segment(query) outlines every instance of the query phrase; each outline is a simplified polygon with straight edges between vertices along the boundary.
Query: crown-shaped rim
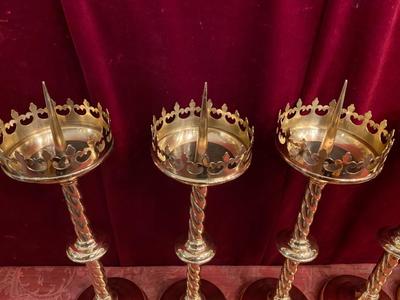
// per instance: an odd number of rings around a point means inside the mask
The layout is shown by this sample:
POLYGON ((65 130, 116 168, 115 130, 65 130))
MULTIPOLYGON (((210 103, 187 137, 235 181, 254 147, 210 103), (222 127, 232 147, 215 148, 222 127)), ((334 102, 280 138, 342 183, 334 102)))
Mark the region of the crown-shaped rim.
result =
POLYGON ((336 107, 336 101, 332 100, 328 105, 320 105, 317 98, 310 104, 304 106, 300 98, 294 107, 287 105, 284 111, 279 111, 277 131, 277 146, 281 154, 290 165, 305 175, 329 182, 341 184, 365 182, 377 176, 382 169, 385 161, 394 141, 394 130, 388 131, 386 119, 379 123, 372 120, 372 113, 369 111, 363 115, 356 113, 354 103, 342 109, 338 129, 342 135, 349 135, 360 142, 361 147, 371 149, 371 153, 363 155, 363 159, 355 159, 352 151, 348 151, 340 158, 332 158, 329 154, 310 148, 310 142, 305 139, 299 139, 300 135, 294 136, 295 131, 319 130, 326 131, 326 126, 329 121, 330 115, 336 107), (318 170, 312 170, 318 164, 323 166, 318 170))
POLYGON ((113 147, 113 138, 110 126, 110 118, 108 110, 104 110, 99 103, 93 107, 85 98, 82 104, 76 104, 68 98, 65 104, 55 106, 58 121, 63 131, 74 130, 80 134, 79 142, 85 143, 78 148, 74 145, 69 144, 62 155, 56 153, 54 149, 54 143, 40 149, 38 155, 32 156, 28 153, 24 153, 21 149, 30 149, 29 145, 24 148, 24 144, 38 142, 42 135, 51 136, 49 112, 47 107, 39 109, 34 103, 30 103, 28 112, 20 114, 14 110, 11 111, 11 120, 5 123, 0 119, 0 160, 2 168, 8 176, 20 181, 44 183, 53 183, 67 181, 84 174, 91 170, 101 163, 113 147))
POLYGON ((159 169, 168 175, 185 183, 190 184, 201 184, 210 185, 219 184, 233 179, 241 175, 249 166, 251 159, 251 153, 254 140, 254 127, 250 126, 247 118, 241 118, 238 110, 233 113, 229 112, 226 103, 220 108, 213 107, 212 100, 207 100, 208 112, 209 129, 223 130, 233 136, 240 141, 241 145, 240 149, 236 155, 232 156, 226 152, 218 161, 211 161, 207 154, 202 157, 199 162, 195 162, 185 154, 181 157, 174 157, 173 152, 168 145, 164 147, 160 146, 160 141, 167 135, 176 133, 179 129, 180 125, 200 119, 201 107, 196 105, 195 101, 192 99, 187 107, 182 107, 176 102, 173 110, 169 112, 162 108, 161 116, 157 119, 154 115, 151 127, 152 137, 152 156, 155 163, 159 169), (205 171, 209 179, 196 181, 194 178, 199 174, 203 174, 205 171), (183 175, 179 178, 173 175, 183 171, 186 171, 186 179, 183 175))

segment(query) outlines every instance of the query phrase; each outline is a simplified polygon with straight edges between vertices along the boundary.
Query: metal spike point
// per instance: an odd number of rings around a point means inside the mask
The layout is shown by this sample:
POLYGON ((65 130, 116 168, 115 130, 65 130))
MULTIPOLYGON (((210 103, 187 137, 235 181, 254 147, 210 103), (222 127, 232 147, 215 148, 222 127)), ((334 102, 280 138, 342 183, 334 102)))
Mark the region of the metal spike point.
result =
POLYGON ((343 106, 348 82, 346 79, 342 88, 341 93, 334 109, 331 114, 331 118, 330 123, 329 123, 324 137, 322 141, 320 146, 319 151, 324 150, 325 150, 327 154, 330 154, 333 148, 335 139, 336 137, 338 127, 343 106))
POLYGON ((59 121, 57 117, 57 114, 55 108, 55 104, 53 100, 51 99, 44 81, 42 83, 42 87, 46 105, 48 112, 49 119, 51 131, 52 133, 55 150, 57 155, 62 155, 64 152, 66 148, 66 144, 59 121))
POLYGON ((208 99, 208 89, 207 82, 205 82, 204 85, 202 97, 202 107, 203 105, 204 100, 206 103, 208 99))
POLYGON ((202 102, 201 109, 199 125, 198 137, 196 145, 195 162, 201 162, 203 157, 206 153, 208 145, 208 115, 207 86, 207 82, 205 82, 202 98, 202 102))

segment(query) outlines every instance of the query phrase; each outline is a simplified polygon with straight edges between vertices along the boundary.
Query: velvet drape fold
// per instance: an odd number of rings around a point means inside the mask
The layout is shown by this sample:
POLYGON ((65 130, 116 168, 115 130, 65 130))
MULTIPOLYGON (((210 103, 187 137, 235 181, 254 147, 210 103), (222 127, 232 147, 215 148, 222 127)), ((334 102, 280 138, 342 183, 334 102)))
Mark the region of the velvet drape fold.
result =
MULTIPOLYGON (((93 103, 98 101, 110 111, 116 144, 111 156, 96 170, 79 180, 87 211, 97 237, 108 240, 111 249, 104 259, 105 265, 167 265, 180 264, 173 251, 175 239, 187 233, 190 188, 167 178, 154 167, 150 155, 150 125, 153 114, 159 115, 163 106, 171 110, 175 101, 185 106, 192 98, 199 101, 204 81, 209 83, 209 95, 216 105, 227 103, 231 110, 237 109, 255 125, 256 133, 253 162, 247 173, 233 182, 209 189, 205 228, 218 247, 213 263, 230 265, 277 264, 282 260, 275 247, 275 237, 281 229, 293 227, 307 180, 288 166, 279 156, 275 148, 275 129, 278 110, 300 98, 309 103, 316 97, 325 103, 337 97, 344 79, 350 80, 345 104, 354 103, 358 112, 364 113, 371 109, 375 121, 386 119, 391 128, 400 129, 400 47, 399 0, 381 0, 227 1, 121 1, 67 0, 17 1, 5 0, 0 3, 0 117, 7 121, 12 107, 21 113, 27 110, 30 101, 44 105, 39 81, 45 80, 52 96, 60 104, 69 97, 77 101, 87 98, 93 103)), ((396 142, 382 174, 371 182, 355 186, 328 186, 325 190, 311 231, 321 247, 316 264, 375 262, 381 251, 375 235, 381 227, 398 225, 400 164, 399 147, 396 142)), ((65 265, 70 263, 64 254, 66 245, 74 236, 60 188, 56 186, 43 186, 16 182, 0 174, 0 265, 65 265)))

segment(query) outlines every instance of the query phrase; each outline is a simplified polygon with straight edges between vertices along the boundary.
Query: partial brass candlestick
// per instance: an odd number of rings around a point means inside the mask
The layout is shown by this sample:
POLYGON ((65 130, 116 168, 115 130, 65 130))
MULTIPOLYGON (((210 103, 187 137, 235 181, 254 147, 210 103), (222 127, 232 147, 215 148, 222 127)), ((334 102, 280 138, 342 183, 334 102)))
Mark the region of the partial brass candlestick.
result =
POLYGON ((111 277, 108 281, 100 259, 108 251, 104 245, 96 242, 84 210, 78 185, 78 178, 95 168, 107 157, 113 146, 113 138, 111 134, 109 112, 103 110, 100 104, 93 108, 86 99, 81 105, 75 104, 69 98, 66 104, 55 106, 55 102, 51 98, 43 81, 42 85, 46 108, 38 108, 31 102, 28 113, 20 115, 15 110, 11 112, 12 119, 7 123, 0 122, 1 139, 0 146, 0 157, 2 170, 12 178, 20 181, 45 184, 56 183, 60 184, 64 195, 77 238, 76 242, 67 249, 67 255, 73 262, 86 264, 92 285, 80 295, 78 299, 100 299, 104 300, 121 299, 145 299, 146 297, 139 288, 127 279, 111 277))
POLYGON ((371 273, 368 279, 366 280, 360 277, 351 275, 344 275, 333 278, 326 283, 320 293, 320 299, 331 300, 385 300, 389 300, 391 299, 382 289, 388 278, 399 263, 400 255, 400 227, 392 229, 387 229, 380 232, 380 241, 381 245, 385 251, 371 273))
POLYGON ((212 299, 225 299, 221 291, 213 284, 200 278, 201 265, 210 261, 215 255, 214 245, 204 237, 204 224, 207 190, 208 186, 220 184, 235 179, 246 171, 250 164, 253 139, 253 128, 249 126, 248 120, 241 119, 238 112, 234 114, 227 111, 226 104, 219 109, 213 107, 207 96, 207 84, 205 84, 202 99, 201 107, 196 106, 195 101, 191 101, 188 107, 182 108, 176 103, 173 111, 168 113, 163 107, 162 115, 158 120, 153 116, 152 133, 152 156, 155 164, 162 172, 176 180, 192 186, 188 236, 186 241, 176 245, 176 253, 180 260, 187 263, 187 278, 174 284, 162 295, 161 299, 182 299, 189 300, 212 299))
POLYGON ((241 299, 246 300, 271 299, 277 300, 306 299, 303 293, 292 285, 299 264, 313 261, 318 256, 318 247, 314 241, 309 235, 310 227, 313 221, 323 189, 328 183, 337 184, 363 183, 376 177, 382 169, 388 153, 393 143, 393 131, 389 133, 386 129, 386 120, 378 124, 371 120, 371 112, 359 116, 355 111, 354 105, 350 105, 346 110, 343 106, 347 85, 345 80, 338 102, 334 100, 328 105, 320 105, 316 98, 311 105, 303 105, 300 99, 292 109, 288 104, 283 113, 279 112, 277 132, 277 147, 283 158, 294 168, 310 178, 293 232, 284 231, 279 235, 277 246, 285 260, 278 280, 269 278, 256 281, 244 290, 241 299))

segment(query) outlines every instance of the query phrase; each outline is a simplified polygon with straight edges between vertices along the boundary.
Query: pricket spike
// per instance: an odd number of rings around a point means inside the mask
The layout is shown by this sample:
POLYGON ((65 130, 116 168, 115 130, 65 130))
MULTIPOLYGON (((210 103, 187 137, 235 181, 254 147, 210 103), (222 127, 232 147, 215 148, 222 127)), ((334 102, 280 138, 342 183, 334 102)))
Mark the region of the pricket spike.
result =
POLYGON ((332 151, 337 132, 338 127, 342 110, 348 82, 349 81, 345 80, 339 98, 333 111, 332 111, 330 123, 329 123, 324 137, 322 141, 320 146, 319 151, 324 150, 325 150, 328 155, 331 151, 332 151))
POLYGON ((66 144, 62 131, 61 127, 58 120, 57 115, 54 104, 54 102, 51 98, 48 92, 45 82, 43 80, 42 85, 43 93, 48 113, 50 124, 52 134, 54 143, 55 151, 57 155, 62 155, 64 152, 66 148, 66 144))
POLYGON ((208 97, 207 92, 208 94, 207 87, 207 82, 205 82, 204 87, 202 98, 201 112, 200 117, 198 136, 197 142, 196 145, 195 160, 196 162, 200 162, 206 153, 208 145, 208 107, 207 103, 208 97))

